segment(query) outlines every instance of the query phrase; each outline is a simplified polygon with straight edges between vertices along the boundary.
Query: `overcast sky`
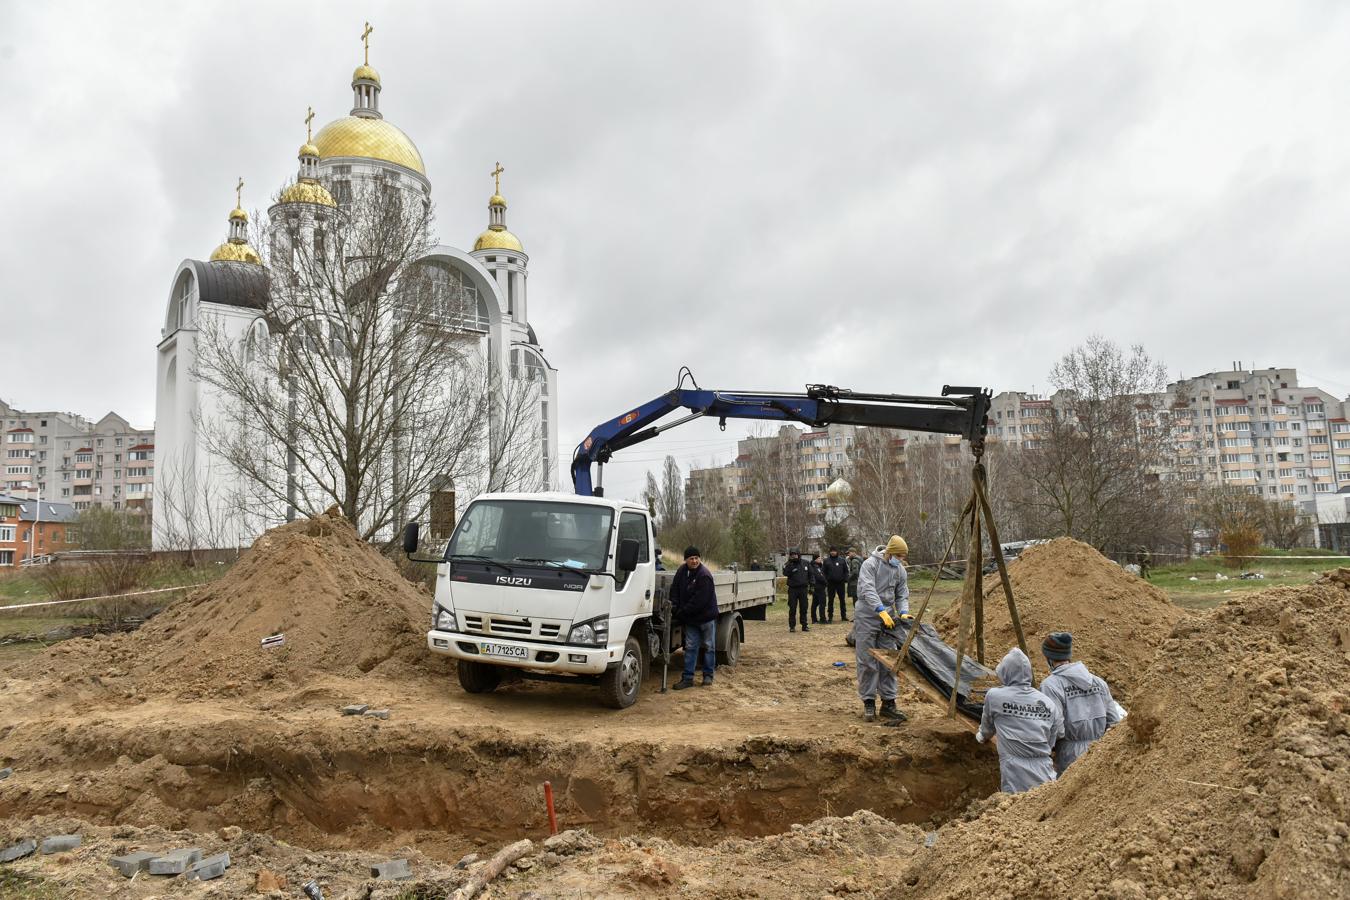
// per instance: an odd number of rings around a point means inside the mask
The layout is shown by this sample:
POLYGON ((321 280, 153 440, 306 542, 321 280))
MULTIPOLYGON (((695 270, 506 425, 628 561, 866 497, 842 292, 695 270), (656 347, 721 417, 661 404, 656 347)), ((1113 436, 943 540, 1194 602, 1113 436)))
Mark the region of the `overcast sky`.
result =
MULTIPOLYGON (((0 3, 0 74, 6 87, 0 155, 4 203, 0 226, 5 357, 0 396, 26 409, 70 409, 95 418, 112 408, 142 427, 154 419, 154 358, 172 273, 183 257, 205 258, 224 237, 236 176, 245 177, 245 207, 258 210, 293 172, 307 104, 317 109, 316 125, 347 114, 362 22, 373 22, 371 62, 383 75, 382 112, 417 142, 432 183, 441 240, 465 248, 485 226, 492 163, 502 161, 510 224, 530 254, 530 316, 560 382, 562 457, 595 425, 673 386, 678 367, 689 364, 704 387, 792 391, 816 381, 879 392, 936 393, 944 383, 990 385, 994 390, 1043 388, 1055 359, 1094 332, 1146 347, 1175 377, 1244 364, 1298 367, 1303 380, 1345 397, 1350 390, 1350 11, 1345 2, 1177 3, 570 3, 0 3)), ((690 426, 630 452, 606 472, 610 492, 631 496, 666 451, 688 464, 727 460, 746 424, 690 426)))

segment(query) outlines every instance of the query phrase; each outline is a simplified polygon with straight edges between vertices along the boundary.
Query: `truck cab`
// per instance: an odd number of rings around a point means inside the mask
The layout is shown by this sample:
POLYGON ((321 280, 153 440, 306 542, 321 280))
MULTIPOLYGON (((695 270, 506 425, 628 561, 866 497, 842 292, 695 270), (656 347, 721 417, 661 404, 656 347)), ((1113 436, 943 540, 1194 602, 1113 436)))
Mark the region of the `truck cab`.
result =
POLYGON ((519 669, 536 677, 574 679, 599 684, 605 705, 623 709, 636 701, 650 653, 647 637, 651 624, 656 578, 652 524, 647 509, 630 501, 557 493, 491 493, 478 496, 463 513, 438 564, 428 649, 458 659, 459 680, 467 692, 480 693, 496 689, 506 669, 519 669))

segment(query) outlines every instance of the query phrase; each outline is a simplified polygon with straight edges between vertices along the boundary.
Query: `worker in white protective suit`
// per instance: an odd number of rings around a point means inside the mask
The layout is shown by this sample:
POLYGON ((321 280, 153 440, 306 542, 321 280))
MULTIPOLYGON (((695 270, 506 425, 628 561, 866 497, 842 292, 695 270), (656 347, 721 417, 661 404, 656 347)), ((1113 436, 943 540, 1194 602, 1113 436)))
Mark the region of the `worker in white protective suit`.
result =
POLYGON ((1114 701, 1109 687, 1103 679, 1092 674, 1082 661, 1072 661, 1072 634, 1068 632, 1055 632, 1044 638, 1042 651, 1052 671, 1041 683, 1040 690, 1056 704, 1064 720, 1064 735, 1053 748, 1056 774, 1061 776, 1068 767, 1112 726, 1121 721, 1122 708, 1114 701))
POLYGON ((892 536, 884 548, 880 548, 864 561, 859 571, 854 628, 858 692, 864 706, 864 720, 872 723, 878 716, 875 698, 881 697, 880 717, 897 723, 908 718, 896 708, 897 680, 893 672, 869 652, 871 648, 898 649, 903 639, 897 628, 897 620, 908 615, 909 589, 903 559, 908 553, 907 543, 899 536, 892 536))
POLYGON ((994 670, 1002 685, 986 691, 981 723, 975 739, 982 743, 996 734, 1001 776, 1001 791, 1018 794, 1057 778, 1052 759, 1052 749, 1063 734, 1063 718, 1057 705, 1032 685, 1032 668, 1029 660, 1020 648, 1012 648, 994 670))

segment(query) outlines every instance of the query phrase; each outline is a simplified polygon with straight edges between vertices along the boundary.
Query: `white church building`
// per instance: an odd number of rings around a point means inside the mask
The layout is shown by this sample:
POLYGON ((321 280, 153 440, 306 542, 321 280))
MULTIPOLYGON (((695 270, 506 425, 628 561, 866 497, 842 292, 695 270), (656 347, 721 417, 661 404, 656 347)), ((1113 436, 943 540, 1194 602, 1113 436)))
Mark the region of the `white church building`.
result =
MULTIPOLYGON (((249 243, 248 218, 238 199, 228 218, 227 238, 205 259, 186 258, 173 273, 157 355, 154 541, 157 549, 181 549, 186 534, 199 546, 243 546, 276 521, 246 520, 214 506, 238 503, 238 474, 206 447, 204 426, 223 414, 223 400, 194 377, 199 335, 208 323, 239 340, 241 347, 268 310, 270 281, 260 256, 249 243), (168 502, 173 491, 180 495, 180 502, 168 502), (236 522, 224 528, 205 523, 236 522)), ((458 292, 464 313, 455 324, 480 351, 483 359, 502 379, 529 378, 537 382, 538 421, 534 424, 540 441, 538 489, 558 487, 557 373, 544 356, 529 318, 528 261, 521 242, 506 226, 507 204, 500 191, 499 164, 493 173, 497 186, 488 203, 488 224, 469 250, 438 244, 421 259, 436 280, 458 292)), ((342 213, 343 203, 362 179, 376 179, 428 200, 433 189, 422 156, 411 138, 381 114, 381 77, 369 64, 365 63, 352 75, 353 107, 348 115, 326 124, 299 149, 299 174, 268 211, 269 218, 302 217, 313 223, 342 213)))

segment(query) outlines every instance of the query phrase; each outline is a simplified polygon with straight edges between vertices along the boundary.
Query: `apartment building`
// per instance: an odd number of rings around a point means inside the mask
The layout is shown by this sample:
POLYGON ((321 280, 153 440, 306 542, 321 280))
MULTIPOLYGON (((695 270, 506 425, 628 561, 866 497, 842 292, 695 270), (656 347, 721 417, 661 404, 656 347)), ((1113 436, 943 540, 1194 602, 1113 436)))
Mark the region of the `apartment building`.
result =
POLYGON ((133 428, 122 416, 110 411, 96 423, 69 412, 23 412, 0 402, 0 418, 4 425, 4 475, 0 488, 11 494, 30 495, 70 504, 77 511, 100 505, 114 509, 149 509, 153 488, 154 430, 133 428))
POLYGON ((779 463, 787 465, 782 480, 786 488, 804 497, 812 507, 823 510, 827 504, 827 489, 836 479, 849 477, 851 470, 848 453, 852 450, 858 430, 855 426, 833 424, 820 429, 805 430, 793 425, 782 425, 775 435, 747 437, 737 442, 737 460, 724 466, 690 470, 686 483, 686 507, 703 511, 714 510, 720 498, 727 497, 734 506, 750 504, 753 468, 757 461, 785 450, 787 459, 779 463))
POLYGON ((1177 381, 1168 386, 1161 411, 1169 423, 1179 448, 1169 476, 1188 482, 1233 484, 1273 499, 1289 501, 1311 516, 1317 514, 1317 498, 1350 488, 1350 399, 1343 400, 1320 388, 1300 384, 1295 368, 1275 368, 1252 370, 1235 368, 1177 381))

